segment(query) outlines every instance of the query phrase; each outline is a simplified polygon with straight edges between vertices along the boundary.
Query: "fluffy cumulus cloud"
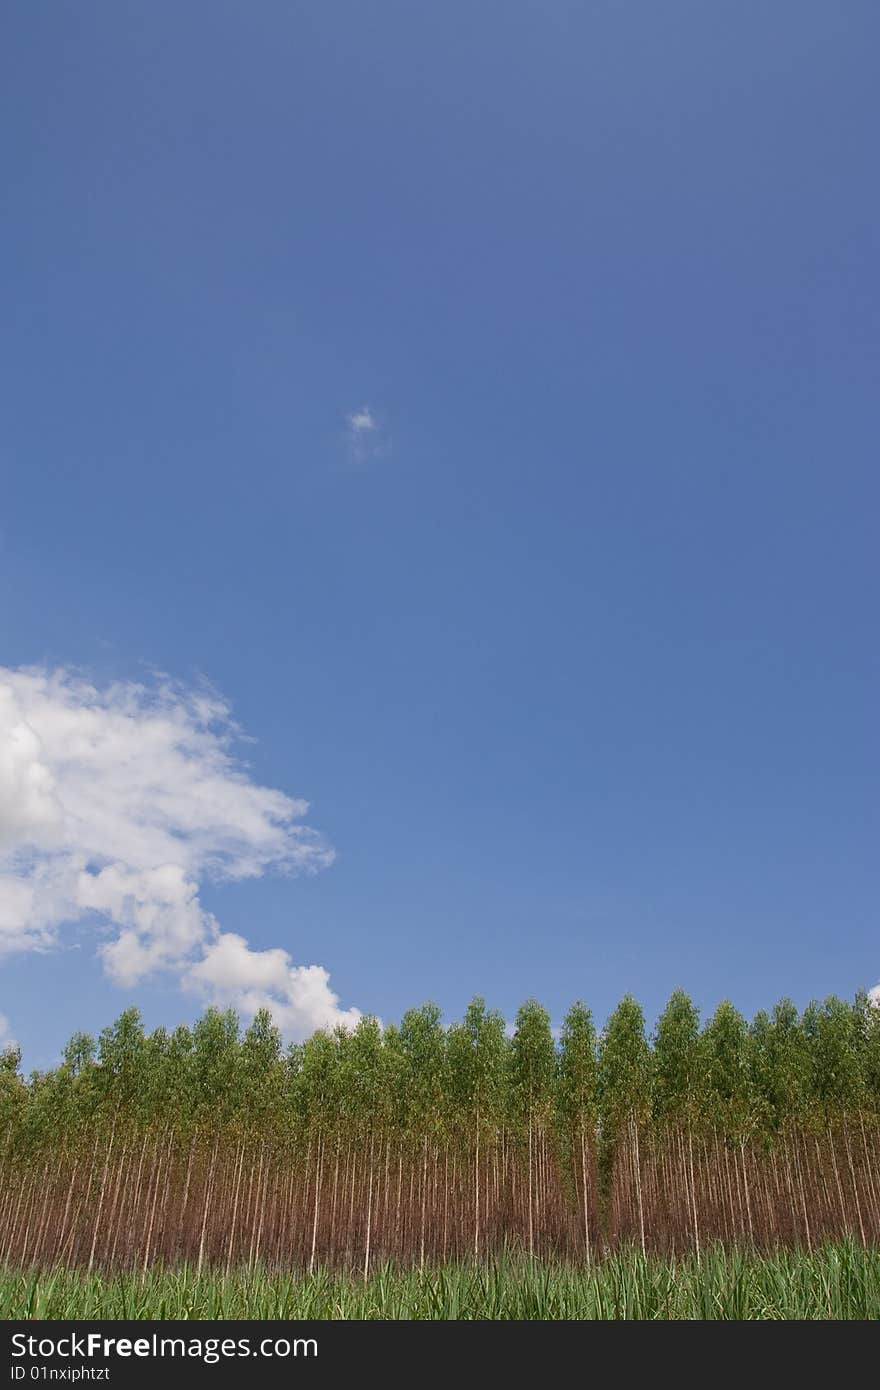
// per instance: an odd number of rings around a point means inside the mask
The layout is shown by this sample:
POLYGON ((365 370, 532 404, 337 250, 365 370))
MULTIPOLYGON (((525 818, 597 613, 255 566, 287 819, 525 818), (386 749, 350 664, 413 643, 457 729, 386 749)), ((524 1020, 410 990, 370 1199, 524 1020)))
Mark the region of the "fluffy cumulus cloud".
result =
POLYGON ((219 933, 202 958, 188 972, 187 983, 217 1001, 232 1003, 251 1014, 264 1007, 270 1008, 280 1027, 291 1032, 301 1031, 299 1022, 302 1018, 319 1020, 313 1026, 319 1026, 326 1021, 354 1028, 360 1015, 357 1010, 339 1011, 337 996, 329 990, 329 973, 319 965, 295 966, 286 950, 279 948, 253 951, 242 936, 230 932, 219 933))
POLYGON ((235 758, 232 746, 238 733, 225 703, 212 693, 160 682, 149 685, 118 683, 101 689, 70 672, 0 669, 0 953, 54 948, 65 926, 82 919, 102 925, 98 950, 106 973, 126 989, 159 972, 171 972, 210 1001, 235 1006, 246 1014, 266 1005, 291 1036, 304 1036, 317 1027, 356 1023, 357 1010, 342 1011, 322 966, 294 966, 285 950, 254 951, 240 935, 224 932, 199 899, 205 881, 244 880, 272 871, 312 873, 332 863, 333 850, 302 822, 308 803, 255 783, 235 758))
POLYGON ((879 983, 869 991, 869 999, 876 1007, 880 1008, 880 983, 879 983))

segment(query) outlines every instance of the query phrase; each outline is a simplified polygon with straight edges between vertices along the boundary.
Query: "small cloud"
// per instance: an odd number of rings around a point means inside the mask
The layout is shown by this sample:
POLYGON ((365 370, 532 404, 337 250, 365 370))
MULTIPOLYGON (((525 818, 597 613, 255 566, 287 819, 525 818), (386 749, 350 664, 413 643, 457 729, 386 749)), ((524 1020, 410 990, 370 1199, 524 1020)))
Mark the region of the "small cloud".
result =
POLYGON ((374 432, 377 428, 377 423, 369 407, 365 406, 360 410, 351 413, 348 418, 349 426, 353 434, 358 435, 365 433, 374 432))
POLYGON ((0 1013, 0 1051, 10 1047, 18 1046, 16 1041, 10 1034, 10 1026, 8 1018, 4 1014, 0 1013))
POLYGON ((370 405, 366 405, 346 415, 347 437, 350 453, 356 462, 365 462, 368 458, 380 455, 387 450, 388 442, 383 436, 381 424, 370 405))

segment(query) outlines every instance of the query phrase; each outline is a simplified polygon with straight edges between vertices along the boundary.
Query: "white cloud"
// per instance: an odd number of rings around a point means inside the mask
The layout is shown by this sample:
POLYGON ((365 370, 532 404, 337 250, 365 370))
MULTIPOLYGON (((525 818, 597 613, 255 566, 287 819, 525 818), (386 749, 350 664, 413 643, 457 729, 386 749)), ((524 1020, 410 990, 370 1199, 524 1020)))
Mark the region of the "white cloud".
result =
POLYGON ((260 1008, 269 1008, 279 1025, 288 1031, 307 1032, 339 1024, 354 1028, 361 1014, 356 1010, 340 1011, 338 996, 329 989, 329 973, 320 965, 294 966, 287 951, 279 948, 257 951, 251 950, 243 937, 231 932, 220 932, 201 960, 189 971, 187 982, 191 988, 203 991, 215 1001, 233 1003, 252 1015, 260 1008))
POLYGON ((360 410, 350 413, 348 417, 349 428, 354 435, 376 432, 377 423, 370 408, 366 406, 360 410))
POLYGON ((107 974, 125 988, 163 969, 175 972, 184 984, 197 984, 210 1000, 232 1004, 247 1013, 267 1002, 288 1033, 302 1036, 317 1025, 356 1022, 357 1011, 341 1011, 321 966, 293 967, 285 951, 252 951, 243 938, 223 932, 198 897, 202 882, 254 878, 272 869, 290 873, 317 871, 333 862, 333 850, 301 821, 308 803, 254 783, 231 751, 237 732, 227 705, 214 694, 161 682, 148 686, 127 682, 100 689, 68 671, 0 669, 0 952, 50 949, 58 943, 64 924, 95 917, 114 933, 97 948, 107 974), (217 966, 232 959, 239 979, 217 966))
POLYGON ((388 447, 388 441, 383 439, 381 424, 370 406, 365 405, 359 409, 351 412, 346 417, 348 444, 353 458, 358 462, 363 462, 367 459, 385 452, 388 447))
POLYGON ((8 1018, 5 1014, 0 1013, 0 1052, 8 1047, 13 1047, 17 1046, 17 1042, 10 1034, 10 1026, 8 1018))
POLYGON ((880 983, 879 983, 868 991, 868 996, 871 1003, 880 1009, 880 983))
POLYGON ((37 736, 22 716, 12 690, 0 684, 0 728, 4 732, 0 744, 0 848, 29 836, 44 841, 60 828, 62 817, 51 773, 40 759, 40 744, 37 736))

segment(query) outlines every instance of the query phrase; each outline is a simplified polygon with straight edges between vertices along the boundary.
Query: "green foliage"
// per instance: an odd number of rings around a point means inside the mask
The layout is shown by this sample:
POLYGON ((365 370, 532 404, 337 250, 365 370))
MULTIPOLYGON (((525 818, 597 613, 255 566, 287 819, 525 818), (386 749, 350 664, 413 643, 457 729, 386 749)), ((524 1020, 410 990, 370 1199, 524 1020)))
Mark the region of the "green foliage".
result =
POLYGON ((392 1055, 392 1079, 397 1095, 407 1099, 405 1122, 415 1137, 436 1132, 441 1124, 444 1112, 444 1091, 446 1080, 446 1038, 441 1022, 441 1010, 430 1002, 419 1009, 410 1009, 403 1017, 399 1032, 400 1062, 392 1055))
POLYGON ((698 1012, 685 992, 679 989, 671 996, 657 1023, 653 1041, 653 1094, 654 1112, 659 1119, 669 1121, 692 1119, 697 1098, 703 1079, 701 1074, 702 1050, 700 1046, 698 1012))
POLYGON ((754 1124, 754 1100, 750 1068, 749 1035, 745 1020, 728 1000, 721 1003, 704 1031, 702 1043, 705 1090, 703 1100, 703 1114, 725 1133, 734 1138, 742 1138, 754 1124))
POLYGON ((600 1040, 598 1073, 600 1108, 603 1138, 606 1144, 615 1138, 623 1122, 643 1117, 650 1102, 651 1053, 645 1036, 644 1014, 641 1007, 631 995, 626 995, 610 1017, 600 1040))
POLYGON ((477 997, 469 1004, 463 1022, 450 1028, 447 1037, 448 1077, 447 1083, 451 1114, 458 1130, 480 1133, 488 1126, 497 1126, 504 1111, 505 1101, 506 1059, 508 1050, 503 1017, 497 1011, 487 1010, 484 999, 477 997))
POLYGON ((596 1034, 590 1010, 578 1000, 570 1009, 564 1020, 561 1035, 557 1088, 557 1107, 562 1128, 572 1133, 595 1129, 598 1098, 598 1067, 596 1034))
POLYGON ((515 1030, 510 1051, 511 1098, 513 1112, 526 1126, 546 1123, 551 1110, 556 1069, 556 1060, 549 1015, 543 1007, 531 999, 521 1006, 517 1014, 515 1030))
POLYGON ((822 1005, 812 1002, 805 1011, 802 1024, 808 1047, 808 1066, 806 1086, 810 1102, 819 1116, 827 1123, 835 1117, 856 1109, 861 1103, 864 1084, 863 1067, 863 1052, 864 1036, 860 1027, 860 1010, 836 998, 828 997, 822 1005))
POLYGON ((444 1026, 436 1004, 407 1011, 398 1027, 365 1017, 354 1031, 320 1032, 283 1052, 280 1034, 264 1009, 243 1033, 234 1012, 209 1009, 193 1026, 145 1033, 137 1009, 128 1010, 96 1040, 84 1033, 74 1034, 57 1069, 21 1079, 19 1052, 8 1049, 0 1058, 0 1114, 17 1145, 75 1144, 77 1137, 117 1122, 129 1131, 172 1131, 179 1136, 225 1132, 293 1138, 311 1126, 356 1137, 372 1132, 440 1142, 480 1132, 490 1137, 505 1129, 523 1136, 530 1127, 599 1135, 607 1153, 630 1122, 680 1122, 739 1141, 750 1135, 769 1143, 796 1124, 832 1127, 848 1114, 880 1118, 880 1009, 862 993, 852 1004, 832 997, 799 1013, 788 999, 757 1015, 750 1027, 729 1001, 723 1001, 701 1031, 697 1010, 682 990, 673 993, 648 1042, 641 1006, 629 995, 620 1002, 598 1040, 590 1011, 581 1001, 571 1006, 555 1043, 547 1011, 531 999, 519 1009, 511 1038, 501 1015, 476 998, 460 1022, 444 1026))

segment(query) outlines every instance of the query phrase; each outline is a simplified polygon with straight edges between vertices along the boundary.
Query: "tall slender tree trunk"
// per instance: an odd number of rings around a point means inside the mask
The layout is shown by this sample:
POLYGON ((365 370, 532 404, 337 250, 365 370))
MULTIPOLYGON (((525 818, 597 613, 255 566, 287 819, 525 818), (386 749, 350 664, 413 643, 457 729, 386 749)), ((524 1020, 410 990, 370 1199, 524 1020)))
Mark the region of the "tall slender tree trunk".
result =
POLYGON ((206 1179, 205 1189, 196 1274, 200 1275, 203 1268, 206 1240, 207 1225, 215 1177, 216 1162, 219 1143, 219 1136, 215 1141, 208 1173, 206 1179))
POLYGON ((373 1173, 374 1137, 371 1130, 369 1158, 369 1171, 368 1194, 365 1247, 364 1270, 364 1281, 366 1282, 369 1276, 371 1231, 373 1191, 373 1173))
POLYGON ((233 1203, 229 1226, 229 1234, 226 1258, 226 1271, 227 1277, 231 1270, 239 1202, 242 1170, 244 1159, 245 1147, 243 1139, 240 1143, 237 1164, 234 1170, 233 1195, 233 1203))
POLYGON ((865 1230, 862 1213, 848 1129, 845 1117, 843 1123, 843 1134, 849 1169, 861 1240, 863 1246, 867 1245, 865 1230))
POLYGON ((845 1233, 850 1229, 846 1214, 844 1197, 835 1150, 830 1124, 826 1126, 826 1130, 838 1196, 842 1226, 845 1233))
POLYGON ((480 1238, 480 1217, 479 1184, 480 1136, 480 1117, 478 1108, 476 1114, 476 1142, 474 1172, 474 1258, 475 1262, 479 1261, 480 1238))
POLYGON ((427 1159, 428 1143, 427 1132, 423 1137, 422 1189, 421 1196, 420 1231, 420 1248, 419 1263, 420 1271, 424 1271, 425 1256, 426 1213, 427 1195, 427 1159))
POLYGON ((699 1263, 701 1254, 699 1229, 697 1213, 694 1172, 692 1125, 688 1120, 688 1154, 691 1206, 696 1257, 699 1263))
POLYGON ((92 1271, 94 1264, 95 1254, 102 1211, 107 1175, 115 1137, 116 1119, 115 1114, 112 1127, 101 1181, 88 1264, 88 1272, 92 1271))
POLYGON ((590 1228, 587 1186, 587 1171, 585 1133, 581 1124, 580 1135, 581 1157, 581 1171, 583 1203, 584 1237, 587 1263, 591 1264, 591 1251, 590 1228))
POLYGON ((634 1168, 636 1181, 637 1203, 641 1249, 644 1256, 646 1249, 644 1214, 642 1190, 640 1152, 638 1128, 634 1115, 631 1115, 631 1131, 634 1154, 634 1168))
MULTIPOLYGON (((157 1203, 161 1184, 162 1166, 162 1155, 160 1150, 150 1215, 146 1234, 142 1270, 145 1276, 149 1264, 157 1203)), ((170 1165, 174 1132, 172 1128, 169 1135, 166 1162, 170 1165)))
POLYGON ((533 1129, 530 1116, 528 1128, 528 1230, 529 1252, 530 1258, 534 1258, 534 1197, 533 1193, 534 1183, 533 1158, 533 1129))
POLYGON ((313 1274, 315 1266, 320 1192, 323 1167, 323 1153, 324 1143, 322 1135, 319 1142, 317 1169, 314 1199, 309 1266, 309 1273, 313 1274))

